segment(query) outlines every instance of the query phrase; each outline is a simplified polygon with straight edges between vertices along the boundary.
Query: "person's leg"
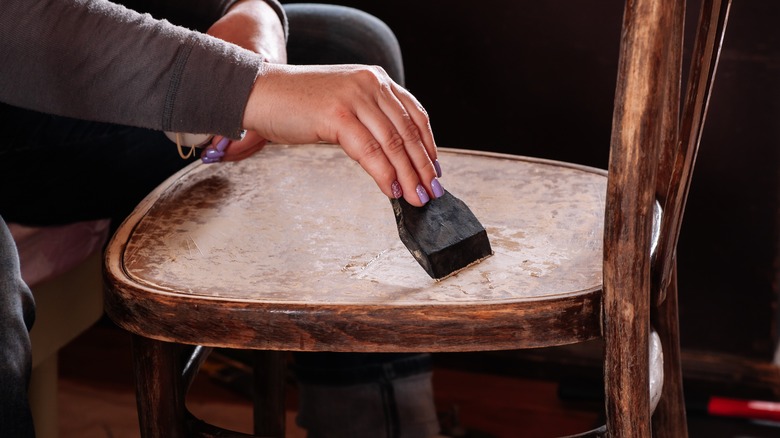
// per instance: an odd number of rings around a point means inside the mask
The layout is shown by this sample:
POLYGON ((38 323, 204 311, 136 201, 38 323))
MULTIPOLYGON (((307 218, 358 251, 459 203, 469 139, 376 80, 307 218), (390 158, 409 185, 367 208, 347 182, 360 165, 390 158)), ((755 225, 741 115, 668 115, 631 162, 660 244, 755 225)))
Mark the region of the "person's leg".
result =
MULTIPOLYGON (((440 432, 433 399, 430 354, 295 353, 295 369, 300 399, 298 424, 307 429, 309 438, 396 438, 428 438, 440 432)), ((382 66, 397 83, 404 85, 403 63, 399 45, 394 35, 387 25, 375 17, 353 8, 315 4, 290 4, 285 6, 289 21, 288 60, 289 64, 334 64, 355 63, 382 66)))
POLYGON ((382 66, 396 83, 404 85, 404 71, 400 47, 394 33, 384 22, 373 16, 357 9, 341 6, 306 3, 284 5, 289 21, 289 33, 287 49, 289 63, 302 65, 309 64, 365 64, 382 66))
POLYGON ((298 382, 299 404, 298 424, 308 430, 308 438, 356 438, 360 437, 393 438, 429 438, 438 434, 439 426, 433 400, 433 391, 431 381, 431 357, 426 354, 354 353, 297 353, 295 357, 294 371, 298 382))
POLYGON ((34 301, 30 290, 22 280, 15 243, 2 217, 0 217, 0 436, 26 438, 34 436, 32 417, 28 403, 27 388, 30 378, 32 358, 29 331, 34 319, 34 301))

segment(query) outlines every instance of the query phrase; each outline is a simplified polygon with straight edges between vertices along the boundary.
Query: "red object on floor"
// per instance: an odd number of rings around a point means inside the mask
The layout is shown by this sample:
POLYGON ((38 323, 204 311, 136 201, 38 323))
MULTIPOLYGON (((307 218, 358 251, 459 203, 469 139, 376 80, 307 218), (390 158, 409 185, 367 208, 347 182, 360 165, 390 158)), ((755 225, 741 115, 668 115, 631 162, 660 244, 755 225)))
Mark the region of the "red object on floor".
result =
POLYGON ((755 420, 766 420, 780 422, 780 402, 735 399, 719 397, 713 397, 709 399, 707 410, 710 415, 719 416, 736 417, 755 420))

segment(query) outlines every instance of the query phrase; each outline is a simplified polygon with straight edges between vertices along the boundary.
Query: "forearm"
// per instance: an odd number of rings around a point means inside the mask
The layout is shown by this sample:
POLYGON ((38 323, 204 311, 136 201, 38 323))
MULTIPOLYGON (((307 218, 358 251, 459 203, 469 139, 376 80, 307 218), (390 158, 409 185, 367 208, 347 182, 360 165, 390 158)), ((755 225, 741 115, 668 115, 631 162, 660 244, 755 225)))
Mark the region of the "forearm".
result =
POLYGON ((3 70, 3 80, 0 84, 0 100, 13 105, 70 117, 138 126, 161 130, 216 133, 236 137, 240 131, 243 108, 261 63, 261 58, 247 51, 202 34, 184 29, 105 1, 47 0, 32 3, 28 0, 4 0, 0 23, 0 60, 3 70))

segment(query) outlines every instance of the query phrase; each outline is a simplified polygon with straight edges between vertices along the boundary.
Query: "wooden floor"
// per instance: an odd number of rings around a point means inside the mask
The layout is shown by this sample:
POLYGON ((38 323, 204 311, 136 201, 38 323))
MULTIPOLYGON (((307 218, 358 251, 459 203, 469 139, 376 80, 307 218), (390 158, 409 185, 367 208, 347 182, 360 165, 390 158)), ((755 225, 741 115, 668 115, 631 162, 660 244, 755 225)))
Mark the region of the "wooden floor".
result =
MULTIPOLYGON (((434 373, 436 402, 443 424, 456 436, 463 438, 485 438, 548 437, 565 435, 589 429, 600 420, 600 404, 590 402, 564 402, 558 396, 558 386, 555 382, 496 376, 437 367, 434 373)), ((63 350, 60 357, 59 422, 61 438, 139 438, 130 364, 129 336, 103 320, 63 350)), ((251 431, 251 405, 246 396, 225 382, 231 380, 218 370, 225 368, 218 359, 208 361, 192 387, 188 400, 190 411, 214 424, 244 432, 251 431)), ((737 420, 714 418, 693 414, 688 416, 691 437, 716 438, 759 438, 780 437, 780 428, 737 420)), ((289 392, 288 409, 288 437, 305 437, 305 433, 294 425, 296 393, 293 387, 289 392)))

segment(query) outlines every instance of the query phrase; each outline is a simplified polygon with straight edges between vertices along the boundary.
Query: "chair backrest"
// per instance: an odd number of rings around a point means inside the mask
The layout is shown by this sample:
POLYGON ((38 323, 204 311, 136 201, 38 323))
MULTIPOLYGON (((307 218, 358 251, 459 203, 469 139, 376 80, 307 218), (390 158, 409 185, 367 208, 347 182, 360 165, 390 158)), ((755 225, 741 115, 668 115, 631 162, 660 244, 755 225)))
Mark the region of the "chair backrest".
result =
POLYGON ((628 0, 625 6, 611 140, 604 237, 604 332, 607 348, 605 368, 608 398, 606 410, 621 413, 612 417, 623 423, 617 430, 638 429, 630 436, 646 436, 650 407, 646 392, 639 397, 620 389, 630 382, 640 388, 648 388, 645 374, 637 381, 636 369, 648 369, 648 356, 637 352, 648 352, 651 306, 663 302, 664 292, 671 281, 678 235, 692 170, 698 146, 730 0, 704 0, 689 75, 684 109, 680 111, 680 94, 685 0, 628 0))
MULTIPOLYGON (((702 4, 698 27, 693 48, 684 103, 678 129, 669 129, 660 158, 657 180, 657 197, 663 212, 659 233, 659 242, 653 257, 653 287, 655 304, 663 301, 665 291, 671 281, 679 234, 692 174, 698 151, 722 42, 725 31, 731 0, 705 0, 702 4)), ((684 14, 680 14, 676 23, 678 27, 677 34, 681 38, 684 14)), ((677 63, 682 54, 676 53, 677 63)), ((678 52, 682 44, 674 46, 678 52)), ((679 89, 674 94, 679 100, 679 89)), ((680 107, 676 106, 672 110, 676 111, 680 107)))

